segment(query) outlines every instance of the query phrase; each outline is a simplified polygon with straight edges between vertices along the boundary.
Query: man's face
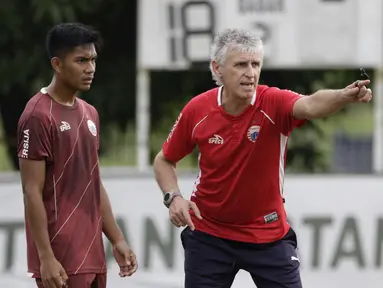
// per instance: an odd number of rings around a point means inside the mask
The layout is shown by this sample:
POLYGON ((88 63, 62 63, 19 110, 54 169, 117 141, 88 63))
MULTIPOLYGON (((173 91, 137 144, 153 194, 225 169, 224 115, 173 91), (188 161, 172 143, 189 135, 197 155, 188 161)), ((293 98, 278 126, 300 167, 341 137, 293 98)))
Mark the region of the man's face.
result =
POLYGON ((93 44, 89 44, 77 47, 72 51, 65 56, 61 61, 59 72, 61 79, 71 88, 77 91, 87 91, 90 89, 96 68, 96 61, 97 55, 95 47, 93 44))
POLYGON ((263 58, 263 53, 262 49, 257 49, 254 53, 245 52, 241 52, 234 50, 228 50, 226 60, 221 66, 216 63, 217 70, 221 75, 224 86, 227 90, 231 94, 242 99, 251 99, 258 84, 259 78, 260 76, 263 58))

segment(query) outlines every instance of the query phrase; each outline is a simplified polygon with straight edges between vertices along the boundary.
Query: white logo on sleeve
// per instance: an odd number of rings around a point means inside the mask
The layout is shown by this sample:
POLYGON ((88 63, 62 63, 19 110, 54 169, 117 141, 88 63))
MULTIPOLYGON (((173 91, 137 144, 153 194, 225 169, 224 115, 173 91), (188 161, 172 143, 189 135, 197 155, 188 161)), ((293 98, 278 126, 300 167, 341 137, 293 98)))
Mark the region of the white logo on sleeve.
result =
POLYGON ((299 258, 294 256, 291 256, 291 259, 292 261, 296 261, 300 262, 299 258))
POLYGON ((222 144, 224 143, 224 139, 220 136, 216 134, 214 134, 214 137, 210 138, 209 139, 208 143, 211 144, 222 144))
POLYGON ((23 145, 22 154, 22 158, 28 158, 29 146, 30 137, 29 134, 29 129, 27 129, 23 131, 23 145))
POLYGON ((59 127, 61 132, 66 131, 71 129, 71 127, 69 123, 64 121, 61 121, 61 124, 63 124, 59 127))
POLYGON ((170 132, 166 141, 166 142, 170 142, 169 141, 173 134, 179 122, 182 117, 182 113, 180 113, 170 132))
POLYGON ((92 120, 88 120, 87 123, 89 130, 93 136, 97 136, 97 129, 95 124, 92 120))

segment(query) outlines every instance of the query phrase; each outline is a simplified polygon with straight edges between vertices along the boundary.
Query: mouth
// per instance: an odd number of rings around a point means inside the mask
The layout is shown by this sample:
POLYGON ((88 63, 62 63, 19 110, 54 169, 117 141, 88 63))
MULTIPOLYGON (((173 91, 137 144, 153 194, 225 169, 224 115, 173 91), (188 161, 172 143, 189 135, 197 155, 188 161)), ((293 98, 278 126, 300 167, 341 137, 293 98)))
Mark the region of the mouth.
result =
POLYGON ((93 79, 94 78, 85 78, 84 80, 83 78, 83 83, 86 83, 84 84, 90 85, 92 83, 93 79))
POLYGON ((252 82, 244 82, 240 84, 243 88, 249 89, 250 88, 254 88, 254 83, 252 82))

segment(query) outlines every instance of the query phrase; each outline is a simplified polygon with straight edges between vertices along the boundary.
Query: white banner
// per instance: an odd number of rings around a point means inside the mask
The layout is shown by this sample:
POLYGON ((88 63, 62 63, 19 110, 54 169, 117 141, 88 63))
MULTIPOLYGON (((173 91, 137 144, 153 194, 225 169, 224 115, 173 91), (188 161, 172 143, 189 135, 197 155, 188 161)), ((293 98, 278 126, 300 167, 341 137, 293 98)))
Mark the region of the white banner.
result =
POLYGON ((215 34, 226 28, 243 28, 251 30, 262 37, 265 45, 265 66, 278 68, 325 67, 378 67, 382 58, 382 13, 383 5, 381 0, 369 0, 368 4, 363 0, 279 0, 139 0, 138 55, 138 69, 185 69, 195 62, 209 62, 209 47, 215 34))
MULTIPOLYGON (((328 176, 309 177, 297 176, 287 178, 285 182, 286 205, 289 218, 298 235, 304 287, 317 288, 358 288, 362 287, 381 288, 383 281, 383 192, 383 178, 355 176, 346 177, 328 176)), ((109 266, 108 287, 119 288, 125 287, 146 288, 183 288, 183 251, 179 238, 180 230, 173 227, 168 219, 168 210, 163 206, 161 193, 152 177, 128 177, 124 179, 118 178, 105 178, 104 183, 109 193, 114 211, 129 242, 136 252, 139 263, 139 270, 133 277, 125 279, 118 278, 118 268, 108 252, 109 266)), ((0 287, 10 287, 15 288, 34 287, 33 280, 26 277, 26 257, 22 194, 19 183, 0 184, 0 287)), ((237 276, 233 288, 255 287, 250 277, 246 272, 241 271, 237 276)), ((190 193, 193 185, 194 177, 182 177, 179 182, 184 193, 190 193)))

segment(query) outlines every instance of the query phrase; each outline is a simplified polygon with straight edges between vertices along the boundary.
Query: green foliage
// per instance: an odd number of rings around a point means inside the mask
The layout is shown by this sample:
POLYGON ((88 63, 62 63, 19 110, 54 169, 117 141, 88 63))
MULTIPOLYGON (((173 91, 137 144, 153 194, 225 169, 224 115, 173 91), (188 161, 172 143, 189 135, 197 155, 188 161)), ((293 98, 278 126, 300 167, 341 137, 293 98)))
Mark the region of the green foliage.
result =
POLYGON ((17 168, 18 162, 16 155, 16 132, 18 119, 28 99, 44 85, 48 85, 52 75, 51 67, 45 49, 45 40, 46 34, 52 26, 60 22, 80 22, 100 28, 100 22, 102 25, 101 33, 106 36, 105 52, 100 58, 101 73, 97 73, 94 89, 83 97, 96 107, 100 112, 103 133, 103 137, 107 138, 109 133, 107 127, 109 123, 117 123, 121 130, 126 130, 127 119, 134 119, 134 96, 135 46, 134 41, 123 41, 135 38, 135 9, 136 1, 100 0, 64 0, 60 1, 48 0, 14 0, 5 2, 0 5, 0 27, 2 27, 0 35, 0 77, 2 81, 0 88, 0 113, 3 119, 3 126, 9 155, 11 155, 13 166, 17 168))
POLYGON ((48 61, 44 47, 46 33, 55 23, 70 21, 75 21, 77 14, 86 11, 90 12, 95 9, 102 0, 65 0, 61 1, 45 0, 15 0, 11 1, 4 1, 0 7, 0 25, 2 28, 0 35, 0 48, 2 55, 0 59, 0 76, 2 80, 2 84, 0 87, 0 93, 4 95, 10 92, 13 85, 20 85, 27 86, 31 92, 36 89, 36 85, 49 77, 50 70, 48 61))

